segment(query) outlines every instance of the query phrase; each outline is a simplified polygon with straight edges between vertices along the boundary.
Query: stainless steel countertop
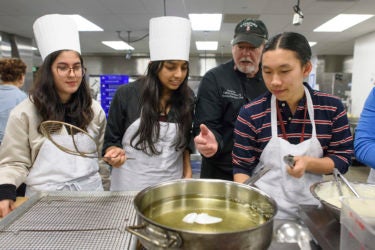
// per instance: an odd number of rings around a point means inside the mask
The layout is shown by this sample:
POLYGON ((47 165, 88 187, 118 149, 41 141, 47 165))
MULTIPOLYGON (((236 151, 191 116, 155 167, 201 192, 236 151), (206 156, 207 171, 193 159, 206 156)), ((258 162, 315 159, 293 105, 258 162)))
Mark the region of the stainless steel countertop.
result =
MULTIPOLYGON (((40 244, 45 244, 47 234, 54 234, 58 233, 60 237, 63 231, 67 234, 69 230, 61 229, 59 225, 55 225, 59 228, 54 228, 43 230, 38 229, 37 234, 33 229, 33 223, 27 220, 27 223, 21 220, 22 216, 28 213, 34 213, 30 218, 34 218, 36 210, 33 212, 33 206, 38 204, 39 199, 48 195, 52 197, 50 206, 53 206, 54 202, 60 202, 59 197, 95 197, 111 197, 114 195, 125 195, 126 199, 124 204, 126 215, 126 225, 135 225, 136 221, 136 213, 133 207, 132 200, 137 192, 112 192, 105 191, 101 192, 53 192, 44 194, 39 197, 33 197, 23 204, 0 222, 0 242, 5 241, 0 244, 3 248, 6 241, 9 248, 16 248, 21 241, 32 241, 34 244, 40 238, 40 244), (33 233, 32 238, 29 234, 33 233), (10 242, 14 243, 13 246, 10 242)), ((315 206, 301 206, 304 221, 315 238, 324 249, 338 249, 339 231, 339 222, 335 221, 327 217, 326 213, 315 206)), ((298 243, 281 243, 273 240, 268 250, 288 250, 299 249, 298 243)), ((125 238, 127 249, 133 249, 130 243, 135 237, 125 230, 120 230, 125 238)), ((109 221, 111 218, 111 211, 98 211, 98 216, 108 216, 109 221)), ((69 232, 71 238, 73 233, 75 237, 77 234, 82 233, 79 227, 73 232, 69 232)), ((286 221, 276 219, 274 222, 274 228, 286 221)), ((48 209, 49 203, 37 209, 48 209)), ((60 220, 62 221, 67 214, 62 213, 60 220)), ((51 215, 50 211, 47 215, 42 215, 42 217, 51 215)), ((92 232, 96 230, 93 224, 92 232)), ((320 248, 312 247, 312 250, 320 248)), ((102 234, 103 230, 98 232, 102 234)), ((38 225, 43 227, 43 224, 38 225)), ((82 237, 86 237, 84 234, 82 237)))

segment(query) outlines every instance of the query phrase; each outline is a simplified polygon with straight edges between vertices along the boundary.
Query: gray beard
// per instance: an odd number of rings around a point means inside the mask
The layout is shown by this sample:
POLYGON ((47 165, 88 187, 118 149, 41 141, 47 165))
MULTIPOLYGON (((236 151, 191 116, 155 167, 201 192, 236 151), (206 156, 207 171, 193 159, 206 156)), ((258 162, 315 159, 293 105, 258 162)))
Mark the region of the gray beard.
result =
POLYGON ((237 69, 241 72, 245 74, 255 74, 256 72, 255 66, 238 66, 237 69))

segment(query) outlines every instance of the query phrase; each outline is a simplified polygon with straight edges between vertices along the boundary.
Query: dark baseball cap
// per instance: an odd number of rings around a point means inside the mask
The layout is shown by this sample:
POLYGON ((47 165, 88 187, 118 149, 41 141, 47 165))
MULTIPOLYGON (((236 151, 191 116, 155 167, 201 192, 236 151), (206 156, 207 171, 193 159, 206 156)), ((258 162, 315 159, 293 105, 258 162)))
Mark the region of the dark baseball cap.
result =
POLYGON ((256 47, 259 47, 264 41, 268 39, 268 31, 265 25, 261 20, 253 19, 245 19, 240 22, 236 25, 234 37, 232 41, 232 45, 234 45, 241 42, 246 42, 251 44, 256 47))

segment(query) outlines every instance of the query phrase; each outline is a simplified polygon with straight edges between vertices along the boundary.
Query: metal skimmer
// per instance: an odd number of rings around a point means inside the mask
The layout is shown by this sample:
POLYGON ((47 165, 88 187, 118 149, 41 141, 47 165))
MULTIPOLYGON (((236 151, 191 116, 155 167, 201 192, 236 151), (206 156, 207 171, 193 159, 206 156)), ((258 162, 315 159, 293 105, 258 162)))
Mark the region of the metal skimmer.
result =
POLYGON ((1 249, 129 249, 131 243, 132 235, 125 231, 125 227, 136 224, 136 212, 133 206, 133 198, 135 194, 128 194, 131 192, 106 192, 55 192, 43 193, 32 197, 9 215, 0 221, 0 243, 1 249))

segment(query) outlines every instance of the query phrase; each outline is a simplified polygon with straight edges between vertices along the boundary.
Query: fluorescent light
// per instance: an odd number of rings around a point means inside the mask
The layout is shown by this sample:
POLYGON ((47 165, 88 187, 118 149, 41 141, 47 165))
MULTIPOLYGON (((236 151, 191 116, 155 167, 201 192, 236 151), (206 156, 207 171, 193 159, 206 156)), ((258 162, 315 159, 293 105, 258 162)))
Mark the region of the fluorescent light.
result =
POLYGON ((368 19, 374 16, 375 15, 367 15, 347 14, 340 14, 335 17, 320 26, 315 29, 314 28, 314 32, 341 32, 351 27, 368 19))
POLYGON ((81 31, 103 31, 103 29, 85 18, 79 15, 66 15, 68 16, 72 18, 73 18, 77 25, 78 30, 81 31))
POLYGON ((189 14, 189 18, 191 22, 192 28, 192 30, 199 31, 216 31, 220 30, 222 19, 222 14, 189 14))
POLYGON ((318 43, 316 42, 309 42, 310 47, 312 47, 318 43))
POLYGON ((21 50, 39 50, 35 47, 27 45, 21 45, 23 44, 19 45, 18 44, 18 49, 21 50))
POLYGON ((102 43, 109 47, 110 47, 116 50, 134 50, 134 48, 125 42, 123 41, 102 41, 102 43))
POLYGON ((197 50, 217 50, 218 46, 218 42, 216 41, 196 41, 196 44, 197 50))
POLYGON ((8 52, 9 51, 10 53, 11 49, 11 46, 0 45, 0 49, 5 52, 5 51, 8 52))

